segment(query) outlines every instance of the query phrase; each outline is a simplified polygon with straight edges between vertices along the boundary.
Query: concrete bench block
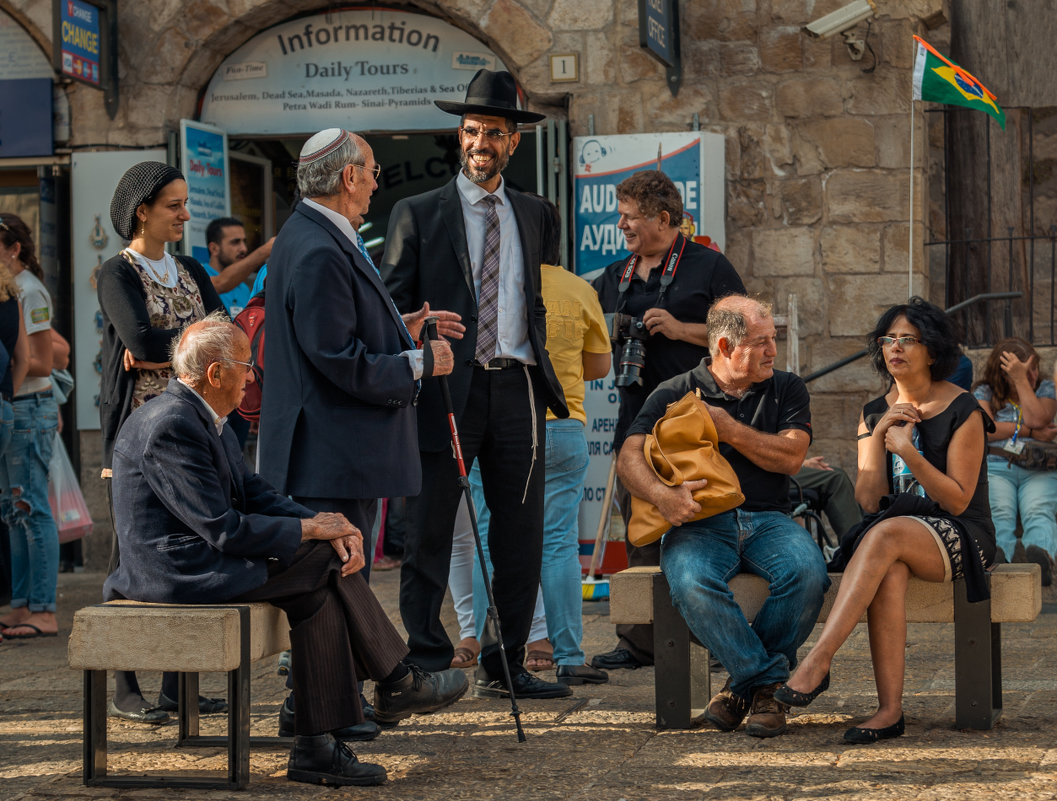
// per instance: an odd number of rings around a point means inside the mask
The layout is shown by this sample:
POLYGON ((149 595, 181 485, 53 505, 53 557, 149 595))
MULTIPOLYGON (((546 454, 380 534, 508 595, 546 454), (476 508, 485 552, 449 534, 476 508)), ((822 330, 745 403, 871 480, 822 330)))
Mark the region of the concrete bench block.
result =
MULTIPOLYGON (((239 668, 242 656, 242 643, 238 610, 233 606, 210 606, 147 604, 130 601, 115 601, 78 610, 75 614, 68 649, 69 667, 82 670, 140 670, 194 672, 227 672, 239 668)), ((289 648, 289 627, 284 613, 269 603, 244 604, 250 608, 250 658, 255 660, 289 648)))

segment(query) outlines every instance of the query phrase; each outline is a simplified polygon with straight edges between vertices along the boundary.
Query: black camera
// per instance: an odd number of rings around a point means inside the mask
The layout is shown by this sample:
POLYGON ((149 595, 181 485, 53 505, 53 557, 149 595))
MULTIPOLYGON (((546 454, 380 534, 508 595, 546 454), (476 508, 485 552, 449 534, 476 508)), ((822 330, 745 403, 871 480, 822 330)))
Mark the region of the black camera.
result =
POLYGON ((627 387, 637 384, 641 386, 643 382, 641 372, 644 366, 646 353, 645 343, 650 335, 642 319, 621 313, 604 314, 611 341, 615 346, 622 348, 616 370, 615 385, 619 387, 627 387))

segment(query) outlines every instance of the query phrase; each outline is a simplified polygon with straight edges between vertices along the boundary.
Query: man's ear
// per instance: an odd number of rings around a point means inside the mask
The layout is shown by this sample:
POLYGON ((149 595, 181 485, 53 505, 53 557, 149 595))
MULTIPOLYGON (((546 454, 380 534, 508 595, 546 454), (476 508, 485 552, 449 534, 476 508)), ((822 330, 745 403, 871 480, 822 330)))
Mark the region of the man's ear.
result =
POLYGON ((724 357, 729 358, 733 349, 730 346, 730 340, 726 337, 720 337, 717 342, 717 348, 724 357))
POLYGON ((221 386, 221 372, 222 366, 220 362, 213 362, 207 367, 206 374, 206 378, 211 387, 218 388, 221 386))
POLYGON ((207 247, 210 258, 211 259, 219 253, 220 247, 219 243, 213 242, 208 242, 207 247))

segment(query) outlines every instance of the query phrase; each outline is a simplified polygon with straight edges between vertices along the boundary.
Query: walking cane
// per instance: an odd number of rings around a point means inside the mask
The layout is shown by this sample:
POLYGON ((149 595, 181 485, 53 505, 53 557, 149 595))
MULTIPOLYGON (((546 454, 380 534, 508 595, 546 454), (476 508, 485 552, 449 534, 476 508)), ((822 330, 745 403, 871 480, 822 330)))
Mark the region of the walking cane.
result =
MULTIPOLYGON (((459 474, 458 484, 464 494, 479 563, 482 571, 488 604, 487 619, 498 642, 505 683, 510 696, 512 715, 515 721, 518 742, 525 742, 526 738, 520 719, 520 711, 517 704, 503 640, 499 618, 490 581, 484 551, 480 534, 466 467, 463 457, 447 376, 438 376, 447 414, 453 450, 459 474)), ((438 337, 437 328, 438 317, 427 317, 425 321, 426 340, 436 341, 438 337)))

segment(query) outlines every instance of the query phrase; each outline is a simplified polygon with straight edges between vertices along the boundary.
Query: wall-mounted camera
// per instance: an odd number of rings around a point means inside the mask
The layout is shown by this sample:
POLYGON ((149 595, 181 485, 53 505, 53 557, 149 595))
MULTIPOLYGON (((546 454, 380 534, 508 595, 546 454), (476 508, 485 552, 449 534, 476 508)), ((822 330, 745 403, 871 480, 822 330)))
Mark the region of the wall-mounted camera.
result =
POLYGON ((876 6, 873 0, 855 0, 841 8, 818 19, 806 25, 803 30, 810 35, 821 38, 827 38, 837 33, 845 31, 864 21, 876 15, 876 6))

